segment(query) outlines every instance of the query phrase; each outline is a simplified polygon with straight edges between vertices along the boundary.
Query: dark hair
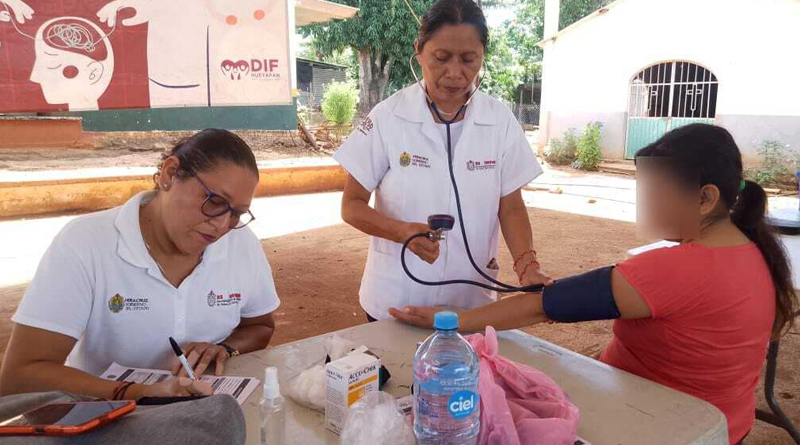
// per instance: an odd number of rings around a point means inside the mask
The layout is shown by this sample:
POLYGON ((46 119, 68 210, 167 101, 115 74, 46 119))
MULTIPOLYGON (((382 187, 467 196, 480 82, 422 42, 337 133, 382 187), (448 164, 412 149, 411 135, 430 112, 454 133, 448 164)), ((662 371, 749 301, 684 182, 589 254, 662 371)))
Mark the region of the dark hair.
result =
POLYGON ((485 51, 488 44, 488 28, 486 19, 480 7, 472 0, 439 0, 430 7, 423 16, 419 30, 418 39, 418 51, 421 52, 424 46, 440 28, 446 25, 455 25, 466 24, 474 26, 478 33, 485 51))
POLYGON ((206 129, 180 141, 170 150, 163 154, 158 167, 158 171, 154 176, 154 181, 161 173, 161 167, 166 159, 172 156, 178 157, 179 165, 177 175, 181 179, 191 176, 196 173, 209 170, 224 162, 229 162, 246 168, 259 177, 259 173, 255 157, 249 145, 237 135, 229 131, 220 129, 206 129))
POLYGON ((637 153, 636 157, 661 157, 668 158, 680 180, 688 186, 714 185, 718 187, 724 211, 716 215, 729 215, 733 223, 752 241, 757 245, 767 264, 776 290, 776 314, 773 326, 773 337, 777 338, 790 329, 794 322, 794 308, 797 303, 797 296, 793 286, 789 263, 785 252, 773 229, 766 221, 767 199, 766 193, 758 183, 744 180, 741 154, 731 134, 723 128, 706 124, 691 124, 671 131, 637 153))

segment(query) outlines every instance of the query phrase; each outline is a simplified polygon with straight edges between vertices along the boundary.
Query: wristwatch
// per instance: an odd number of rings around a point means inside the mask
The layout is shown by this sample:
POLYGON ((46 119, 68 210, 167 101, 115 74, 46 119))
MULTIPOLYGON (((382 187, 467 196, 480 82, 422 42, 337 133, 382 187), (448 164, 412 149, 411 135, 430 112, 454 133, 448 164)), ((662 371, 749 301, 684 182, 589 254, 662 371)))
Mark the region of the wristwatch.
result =
POLYGON ((240 355, 240 352, 231 346, 224 342, 222 342, 218 344, 218 346, 222 346, 228 353, 230 358, 240 355))

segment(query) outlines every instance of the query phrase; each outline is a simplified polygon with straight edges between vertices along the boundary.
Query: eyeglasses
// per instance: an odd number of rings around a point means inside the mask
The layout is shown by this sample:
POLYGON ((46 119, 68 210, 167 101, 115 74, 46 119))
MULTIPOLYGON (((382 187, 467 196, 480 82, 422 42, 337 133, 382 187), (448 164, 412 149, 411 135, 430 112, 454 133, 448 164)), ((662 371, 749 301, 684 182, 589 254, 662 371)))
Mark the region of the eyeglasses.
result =
POLYGON ((207 195, 201 207, 201 212, 206 216, 210 218, 215 218, 230 212, 230 218, 229 229, 240 229, 246 226, 256 219, 250 210, 242 212, 232 207, 227 199, 211 191, 211 190, 194 171, 188 170, 186 171, 196 179, 205 188, 207 195))

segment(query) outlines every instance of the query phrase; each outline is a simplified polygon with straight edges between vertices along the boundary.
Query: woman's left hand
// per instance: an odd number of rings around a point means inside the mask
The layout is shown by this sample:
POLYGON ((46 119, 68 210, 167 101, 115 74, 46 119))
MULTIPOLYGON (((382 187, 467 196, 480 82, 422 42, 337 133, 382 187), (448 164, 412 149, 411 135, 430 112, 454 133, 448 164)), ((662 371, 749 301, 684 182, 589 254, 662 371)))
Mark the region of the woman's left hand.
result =
POLYGON ((539 284, 543 284, 546 286, 553 284, 553 280, 544 272, 538 264, 531 264, 519 277, 519 279, 521 286, 527 286, 539 284))
MULTIPOLYGON (((189 364, 198 378, 206 371, 213 361, 215 365, 215 375, 219 376, 223 374, 224 370, 224 365, 229 357, 229 353, 224 347, 208 343, 191 343, 181 346, 189 364)), ((172 374, 179 376, 187 376, 186 372, 176 358, 172 367, 172 374)))
POLYGON ((427 307, 407 306, 401 311, 394 308, 389 308, 389 314, 404 323, 424 328, 433 328, 434 319, 434 315, 438 312, 445 310, 444 308, 436 307, 427 307))

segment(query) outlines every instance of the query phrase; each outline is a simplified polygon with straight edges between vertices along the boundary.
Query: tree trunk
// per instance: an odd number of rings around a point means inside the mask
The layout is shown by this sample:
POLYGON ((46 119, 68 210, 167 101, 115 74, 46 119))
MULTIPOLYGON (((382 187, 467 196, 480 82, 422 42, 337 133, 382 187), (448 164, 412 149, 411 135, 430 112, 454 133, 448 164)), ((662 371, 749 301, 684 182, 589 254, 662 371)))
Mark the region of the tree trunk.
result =
POLYGON ((359 67, 359 83, 360 91, 359 96, 360 100, 359 111, 364 114, 369 113, 384 97, 385 91, 388 84, 392 66, 394 61, 391 57, 384 61, 382 51, 374 50, 370 47, 358 49, 359 67))

